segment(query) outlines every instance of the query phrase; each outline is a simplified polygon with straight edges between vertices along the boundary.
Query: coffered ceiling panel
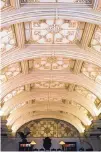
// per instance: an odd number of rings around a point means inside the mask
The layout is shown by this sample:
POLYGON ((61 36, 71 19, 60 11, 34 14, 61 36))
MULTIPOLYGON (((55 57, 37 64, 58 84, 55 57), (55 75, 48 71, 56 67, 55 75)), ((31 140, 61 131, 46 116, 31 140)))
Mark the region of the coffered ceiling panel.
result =
POLYGON ((24 91, 24 87, 22 86, 23 87, 19 87, 14 90, 8 94, 3 98, 3 102, 5 102, 17 95, 24 91))
POLYGON ((85 62, 84 61, 82 68, 81 67, 81 72, 88 77, 93 80, 100 84, 101 84, 101 68, 93 64, 92 64, 85 62))
POLYGON ((16 47, 16 40, 14 31, 13 26, 7 26, 9 27, 2 28, 0 31, 1 45, 1 53, 4 53, 16 47))
POLYGON ((33 60, 29 61, 29 67, 31 71, 32 69, 35 70, 68 70, 68 71, 73 69, 75 62, 75 60, 67 58, 58 57, 54 56, 49 56, 51 57, 44 57, 36 58, 33 60))
POLYGON ((81 41, 81 38, 83 31, 85 23, 81 22, 79 22, 71 20, 56 19, 50 20, 43 20, 30 22, 26 22, 25 25, 26 42, 26 43, 39 44, 62 44, 60 43, 67 44, 71 44, 75 42, 77 40, 81 41))
POLYGON ((5 82, 10 79, 14 78, 16 76, 21 73, 21 68, 20 63, 15 63, 13 64, 12 64, 8 66, 1 70, 0 75, 0 84, 5 82))
POLYGON ((0 9, 3 9, 8 7, 9 5, 10 7, 10 0, 0 0, 0 9))
POLYGON ((64 88, 69 87, 67 86, 69 85, 62 82, 51 81, 45 82, 40 81, 42 82, 38 82, 31 84, 31 89, 38 88, 64 88))
POLYGON ((91 47, 97 51, 101 53, 101 26, 96 26, 95 30, 91 43, 91 47))

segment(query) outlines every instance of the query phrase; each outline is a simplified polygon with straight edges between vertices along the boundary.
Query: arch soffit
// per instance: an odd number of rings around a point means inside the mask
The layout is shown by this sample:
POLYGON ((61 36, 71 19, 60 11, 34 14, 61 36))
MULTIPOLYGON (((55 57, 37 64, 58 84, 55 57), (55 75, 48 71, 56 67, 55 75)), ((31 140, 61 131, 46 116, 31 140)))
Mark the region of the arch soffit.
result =
POLYGON ((3 110, 5 115, 8 115, 17 105, 25 103, 25 102, 33 100, 35 97, 36 101, 38 96, 40 93, 40 96, 44 98, 47 97, 47 96, 49 92, 52 94, 52 98, 53 97, 59 100, 58 97, 59 98, 58 94, 61 94, 59 95, 63 97, 60 100, 63 98, 64 99, 72 100, 73 101, 79 104, 89 111, 92 115, 92 116, 96 116, 96 112, 95 111, 97 110, 94 104, 95 103, 93 103, 89 100, 80 94, 74 91, 75 92, 69 92, 64 89, 60 90, 54 89, 49 90, 49 91, 46 89, 43 91, 43 89, 41 90, 36 90, 36 91, 34 90, 30 92, 25 91, 14 97, 8 101, 4 103, 4 107, 3 105, 2 110, 3 110), (82 99, 82 103, 81 101, 82 99))
POLYGON ((16 121, 13 125, 12 128, 13 132, 15 132, 23 125, 28 122, 32 120, 35 120, 45 118, 52 118, 56 119, 63 120, 70 123, 71 124, 75 127, 76 127, 79 132, 82 133, 83 133, 85 128, 84 129, 84 125, 83 127, 79 119, 78 118, 72 119, 71 115, 67 116, 66 114, 59 114, 57 113, 53 114, 52 112, 52 114, 48 112, 44 112, 46 113, 40 114, 40 113, 36 115, 34 115, 32 114, 26 117, 26 120, 22 119, 21 118, 16 121))
POLYGON ((19 118, 23 115, 24 117, 24 115, 28 115, 29 112, 36 111, 45 111, 49 110, 56 111, 62 111, 67 112, 75 116, 81 120, 85 125, 88 125, 92 122, 88 119, 87 115, 82 112, 82 110, 80 110, 77 108, 69 105, 69 107, 65 105, 61 104, 57 104, 59 103, 55 104, 55 102, 53 107, 53 104, 41 104, 41 106, 39 105, 35 105, 37 106, 33 105, 33 107, 31 104, 28 108, 28 106, 21 108, 21 110, 19 112, 17 110, 14 115, 14 112, 13 115, 8 118, 8 121, 11 126, 18 118, 19 118), (75 112, 76 109, 76 114, 75 112), (13 117, 13 121, 12 119, 13 117), (18 116, 17 114, 18 113, 18 116))
POLYGON ((40 71, 36 72, 35 71, 29 74, 23 75, 25 74, 20 74, 17 76, 12 80, 10 80, 4 84, 1 85, 1 91, 2 89, 1 98, 2 98, 10 92, 18 87, 28 84, 35 83, 33 82, 38 82, 40 80, 47 81, 45 80, 49 81, 51 79, 54 81, 59 81, 59 82, 61 81, 67 83, 71 83, 82 86, 87 89, 93 93, 100 99, 101 99, 101 85, 91 80, 82 74, 78 74, 78 75, 68 72, 70 73, 66 72, 55 71, 41 72, 43 71, 39 72, 40 71))

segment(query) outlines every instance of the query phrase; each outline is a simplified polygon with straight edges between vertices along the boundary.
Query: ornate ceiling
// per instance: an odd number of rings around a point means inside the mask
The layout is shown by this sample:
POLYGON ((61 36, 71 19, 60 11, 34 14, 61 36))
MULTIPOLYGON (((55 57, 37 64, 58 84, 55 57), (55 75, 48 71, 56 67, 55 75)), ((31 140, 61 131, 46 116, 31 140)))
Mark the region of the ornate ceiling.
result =
POLYGON ((3 18, 2 18, 0 35, 1 33, 1 64, 0 68, 1 70, 0 74, 1 94, 1 108, 0 115, 5 117, 7 120, 7 125, 10 126, 14 133, 23 125, 29 121, 44 118, 52 118, 66 121, 73 125, 80 133, 84 132, 86 128, 92 124, 92 120, 96 119, 101 112, 101 24, 101 12, 99 10, 100 6, 100 2, 98 1, 93 2, 88 0, 75 0, 71 1, 67 0, 49 0, 45 1, 41 0, 20 0, 1 0, 2 12, 3 18), (49 15, 48 7, 52 11, 49 15), (31 2, 34 5, 30 5, 31 2), (65 3, 65 9, 63 9, 65 3), (32 13, 34 8, 34 14, 32 13))

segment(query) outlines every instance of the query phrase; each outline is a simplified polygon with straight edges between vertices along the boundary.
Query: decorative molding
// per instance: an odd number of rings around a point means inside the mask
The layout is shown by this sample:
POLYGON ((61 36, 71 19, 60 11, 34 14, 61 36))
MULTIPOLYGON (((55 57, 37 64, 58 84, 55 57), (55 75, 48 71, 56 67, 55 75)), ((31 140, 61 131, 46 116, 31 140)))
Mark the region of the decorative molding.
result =
POLYGON ((14 25, 15 29, 15 31, 17 42, 19 48, 24 48, 25 42, 25 34, 24 27, 23 23, 18 23, 14 25))
POLYGON ((12 6, 16 9, 19 9, 21 7, 20 4, 20 0, 10 0, 11 6, 12 6))
POLYGON ((73 7, 73 8, 67 5, 66 5, 64 9, 64 6, 57 7, 59 6, 52 4, 54 5, 49 6, 49 5, 41 6, 33 5, 33 7, 27 7, 27 8, 23 6, 22 8, 8 12, 2 12, 2 20, 1 25, 2 27, 7 26, 13 24, 24 22, 33 21, 31 20, 35 21, 36 19, 39 20, 50 18, 51 19, 56 18, 56 13, 57 11, 58 18, 64 18, 69 20, 70 19, 85 22, 83 21, 90 23, 99 25, 101 22, 100 12, 97 12, 91 9, 91 10, 81 8, 73 7))

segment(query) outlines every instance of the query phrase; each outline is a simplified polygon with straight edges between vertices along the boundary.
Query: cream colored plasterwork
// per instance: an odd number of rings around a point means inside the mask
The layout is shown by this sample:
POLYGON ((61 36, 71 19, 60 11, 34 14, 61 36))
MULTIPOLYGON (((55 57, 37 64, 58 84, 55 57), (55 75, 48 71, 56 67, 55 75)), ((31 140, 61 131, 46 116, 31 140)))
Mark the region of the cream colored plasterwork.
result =
POLYGON ((38 82, 31 84, 31 89, 38 88, 64 88, 68 87, 68 84, 66 84, 62 82, 50 81, 46 82, 38 82))
POLYGON ((5 82, 10 79, 14 78, 16 76, 21 73, 21 70, 20 63, 15 63, 13 64, 12 64, 8 66, 1 70, 0 75, 0 84, 5 82))
POLYGON ((98 96, 96 96, 88 90, 80 86, 75 85, 77 86, 75 86, 75 91, 76 91, 84 96, 92 102, 94 102, 96 106, 97 108, 101 102, 97 97, 98 96))
POLYGON ((0 0, 0 9, 3 9, 8 7, 9 5, 10 7, 10 0, 0 0))
POLYGON ((101 53, 101 26, 96 26, 96 28, 91 42, 91 47, 97 51, 101 53))
POLYGON ((17 88, 8 94, 3 98, 3 102, 5 102, 12 98, 20 93, 24 91, 24 87, 22 87, 24 86, 17 88))
POLYGON ((13 26, 7 26, 9 27, 2 28, 0 31, 1 46, 0 49, 1 49, 1 53, 4 53, 16 47, 16 41, 14 31, 13 26))
POLYGON ((26 42, 28 43, 41 44, 69 44, 73 43, 77 40, 80 40, 83 32, 84 26, 85 24, 82 22, 80 23, 76 21, 71 20, 55 19, 51 20, 47 19, 49 20, 43 20, 28 22, 25 23, 26 42))
MULTIPOLYGON (((32 61, 31 69, 36 70, 68 70, 73 69, 75 62, 75 60, 61 57, 51 56, 49 57, 44 57, 36 58, 33 60, 32 61)), ((29 63, 30 65, 30 62, 29 63)))
POLYGON ((93 64, 92 64, 85 62, 84 62, 82 67, 81 72, 88 77, 93 80, 100 84, 101 84, 101 68, 93 64))

